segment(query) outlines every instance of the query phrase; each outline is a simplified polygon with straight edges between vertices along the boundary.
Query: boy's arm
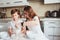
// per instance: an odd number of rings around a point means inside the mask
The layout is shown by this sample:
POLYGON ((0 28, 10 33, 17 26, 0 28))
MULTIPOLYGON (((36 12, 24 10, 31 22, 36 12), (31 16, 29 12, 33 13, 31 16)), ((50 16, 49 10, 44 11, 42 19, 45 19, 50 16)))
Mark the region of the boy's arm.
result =
POLYGON ((12 32, 12 28, 10 26, 8 29, 8 33, 11 38, 12 32))

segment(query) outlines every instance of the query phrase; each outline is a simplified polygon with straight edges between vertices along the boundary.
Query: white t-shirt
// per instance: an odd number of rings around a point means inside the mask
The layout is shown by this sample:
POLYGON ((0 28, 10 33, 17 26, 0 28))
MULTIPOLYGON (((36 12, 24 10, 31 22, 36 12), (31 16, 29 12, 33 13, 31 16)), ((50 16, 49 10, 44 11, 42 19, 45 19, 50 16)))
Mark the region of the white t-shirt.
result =
POLYGON ((14 29, 12 30, 17 34, 12 34, 11 39, 14 40, 27 40, 23 35, 21 32, 21 28, 22 28, 21 24, 23 21, 19 19, 17 22, 18 24, 19 22, 18 28, 15 27, 15 24, 13 20, 10 22, 9 23, 10 26, 9 29, 10 27, 14 29))
POLYGON ((17 24, 19 24, 17 29, 15 26, 15 22, 13 20, 7 24, 9 24, 9 27, 7 27, 13 29, 13 33, 14 31, 17 35, 18 34, 21 32, 22 25, 21 27, 22 20, 19 19, 17 22, 17 24))

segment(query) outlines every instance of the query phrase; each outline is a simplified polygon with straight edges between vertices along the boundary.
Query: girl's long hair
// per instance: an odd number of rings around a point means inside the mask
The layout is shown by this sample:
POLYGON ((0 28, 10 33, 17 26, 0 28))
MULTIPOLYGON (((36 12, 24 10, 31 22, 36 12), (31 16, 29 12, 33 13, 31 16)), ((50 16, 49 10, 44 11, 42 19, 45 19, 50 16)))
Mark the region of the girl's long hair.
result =
POLYGON ((33 17, 38 16, 36 14, 33 10, 31 6, 26 6, 24 9, 24 11, 28 12, 30 14, 28 16, 31 18, 35 18, 33 17), (30 9, 32 9, 32 12, 30 12, 30 9), (32 16, 32 14, 33 14, 33 15, 32 16))

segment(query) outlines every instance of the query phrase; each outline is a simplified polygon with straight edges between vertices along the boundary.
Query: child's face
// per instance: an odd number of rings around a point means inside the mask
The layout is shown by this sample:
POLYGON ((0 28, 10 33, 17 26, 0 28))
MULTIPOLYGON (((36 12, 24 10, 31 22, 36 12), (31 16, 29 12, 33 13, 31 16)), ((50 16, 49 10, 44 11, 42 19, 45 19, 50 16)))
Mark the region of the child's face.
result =
POLYGON ((16 21, 17 19, 18 21, 19 16, 17 12, 16 11, 13 15, 12 13, 12 19, 16 21))
POLYGON ((31 9, 30 7, 29 13, 32 13, 33 11, 32 7, 31 9))

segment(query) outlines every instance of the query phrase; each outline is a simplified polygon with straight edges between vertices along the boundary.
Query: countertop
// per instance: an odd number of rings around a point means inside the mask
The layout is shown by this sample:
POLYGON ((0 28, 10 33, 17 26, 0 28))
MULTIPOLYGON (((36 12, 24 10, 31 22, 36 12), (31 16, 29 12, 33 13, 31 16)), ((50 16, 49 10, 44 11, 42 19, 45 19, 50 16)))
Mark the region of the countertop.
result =
MULTIPOLYGON (((60 18, 40 18, 40 21, 51 20, 60 20, 60 18)), ((13 18, 3 18, 5 19, 0 19, 1 20, 11 20, 13 18)))

